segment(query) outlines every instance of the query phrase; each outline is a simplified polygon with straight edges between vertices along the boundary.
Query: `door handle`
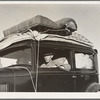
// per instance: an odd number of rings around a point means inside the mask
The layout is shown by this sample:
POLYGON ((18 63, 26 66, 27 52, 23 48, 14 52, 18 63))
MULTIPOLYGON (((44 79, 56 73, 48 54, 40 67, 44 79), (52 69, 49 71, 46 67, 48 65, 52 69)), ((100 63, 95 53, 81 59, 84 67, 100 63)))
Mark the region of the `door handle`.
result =
POLYGON ((72 78, 77 78, 77 76, 73 75, 72 78))

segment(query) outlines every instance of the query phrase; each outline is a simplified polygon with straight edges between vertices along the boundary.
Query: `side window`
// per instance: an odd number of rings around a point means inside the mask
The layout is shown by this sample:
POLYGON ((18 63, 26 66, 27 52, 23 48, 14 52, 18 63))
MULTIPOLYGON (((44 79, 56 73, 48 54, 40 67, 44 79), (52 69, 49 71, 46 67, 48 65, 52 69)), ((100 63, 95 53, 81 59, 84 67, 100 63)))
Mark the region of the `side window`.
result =
POLYGON ((39 58, 40 56, 39 60, 39 64, 40 68, 55 68, 59 67, 60 69, 60 67, 66 65, 64 66, 69 65, 70 65, 70 56, 69 52, 70 54, 70 50, 65 49, 53 48, 54 49, 50 48, 44 47, 46 48, 42 47, 40 49, 40 54, 39 58))
POLYGON ((15 48, 11 48, 6 50, 0 53, 2 54, 0 58, 1 66, 1 67, 5 67, 17 64, 26 64, 31 65, 31 48, 29 47, 17 47, 15 48))
POLYGON ((77 53, 75 53, 75 58, 76 68, 79 69, 93 69, 93 55, 91 54, 77 53))

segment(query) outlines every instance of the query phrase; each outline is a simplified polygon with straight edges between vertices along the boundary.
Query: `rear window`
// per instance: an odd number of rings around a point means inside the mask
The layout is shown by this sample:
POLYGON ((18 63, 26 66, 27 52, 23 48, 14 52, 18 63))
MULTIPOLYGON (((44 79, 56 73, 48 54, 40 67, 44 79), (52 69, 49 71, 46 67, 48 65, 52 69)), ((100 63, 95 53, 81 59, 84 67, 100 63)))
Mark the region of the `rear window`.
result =
POLYGON ((93 65, 94 67, 93 62, 93 55, 92 54, 88 54, 84 53, 86 54, 82 53, 75 53, 75 58, 76 68, 79 69, 93 69, 93 65))

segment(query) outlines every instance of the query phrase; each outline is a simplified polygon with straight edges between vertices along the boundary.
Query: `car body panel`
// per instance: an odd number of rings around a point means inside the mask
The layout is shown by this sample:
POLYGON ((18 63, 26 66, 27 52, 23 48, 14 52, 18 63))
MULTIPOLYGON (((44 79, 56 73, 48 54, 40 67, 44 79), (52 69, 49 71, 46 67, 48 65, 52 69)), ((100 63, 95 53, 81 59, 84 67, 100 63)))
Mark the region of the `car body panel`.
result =
MULTIPOLYGON (((75 65, 75 51, 79 51, 87 53, 93 53, 95 52, 90 42, 88 43, 83 43, 73 40, 69 39, 69 37, 64 37, 56 35, 46 34, 40 34, 39 36, 35 37, 26 33, 26 34, 22 35, 24 34, 17 35, 17 34, 12 35, 10 38, 3 40, 1 44, 0 45, 1 52, 0 53, 4 52, 4 50, 9 50, 6 48, 13 48, 15 47, 11 45, 20 44, 21 42, 30 41, 32 42, 29 42, 32 50, 32 55, 31 53, 32 59, 32 63, 31 68, 27 67, 27 65, 19 66, 21 65, 17 66, 9 67, 9 66, 4 68, 0 68, 1 72, 0 83, 1 84, 7 84, 7 89, 3 90, 5 91, 14 92, 36 92, 34 91, 41 92, 81 92, 85 91, 89 84, 93 83, 91 82, 97 82, 98 84, 98 77, 97 68, 92 70, 80 70, 79 68, 78 72, 75 65), (66 49, 70 50, 70 55, 69 53, 70 59, 69 59, 72 69, 72 70, 68 72, 60 69, 38 69, 39 65, 39 52, 42 50, 39 48, 43 46, 44 47, 49 47, 53 49, 55 48, 58 49, 66 50, 66 49), (6 43, 8 42, 7 46, 3 44, 7 44, 6 43), (11 39, 12 39, 12 41, 8 41, 11 39), (33 55, 35 56, 32 56, 33 55)), ((94 65, 98 66, 96 64, 94 65)), ((94 62, 97 63, 96 61, 94 62)), ((6 85, 5 86, 6 89, 6 85)))
MULTIPOLYGON (((12 67, 4 68, 0 69, 0 85, 5 84, 7 84, 7 91, 12 92, 16 92, 14 91, 19 92, 23 92, 27 91, 30 92, 34 91, 33 84, 32 86, 32 81, 30 75, 31 75, 29 71, 31 68, 28 67, 28 68, 20 66, 16 66, 12 67)), ((34 76, 33 74, 32 78, 34 76)))

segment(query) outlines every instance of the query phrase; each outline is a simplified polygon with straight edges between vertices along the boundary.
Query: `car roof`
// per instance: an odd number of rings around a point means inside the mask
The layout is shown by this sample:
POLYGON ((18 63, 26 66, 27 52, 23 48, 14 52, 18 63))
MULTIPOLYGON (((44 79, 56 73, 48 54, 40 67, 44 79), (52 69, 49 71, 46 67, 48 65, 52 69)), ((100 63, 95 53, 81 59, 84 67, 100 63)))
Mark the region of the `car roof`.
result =
POLYGON ((79 34, 75 32, 70 35, 66 36, 56 35, 58 34, 53 34, 41 33, 43 34, 39 33, 36 35, 35 36, 34 32, 27 32, 25 33, 21 34, 23 33, 12 34, 4 38, 0 43, 0 50, 1 50, 11 45, 11 44, 26 40, 41 41, 50 41, 48 42, 53 41, 60 42, 69 43, 77 45, 79 45, 87 47, 93 48, 93 43, 91 42, 86 38, 80 34, 79 34))
POLYGON ((48 18, 40 15, 38 15, 36 16, 31 18, 20 23, 19 24, 12 27, 3 31, 4 35, 4 39, 1 40, 0 45, 0 50, 2 50, 2 49, 7 47, 14 43, 21 41, 27 40, 40 41, 50 41, 48 42, 53 41, 60 42, 69 43, 77 45, 85 46, 86 47, 91 47, 89 48, 93 47, 93 43, 92 43, 85 37, 75 31, 72 31, 72 32, 66 28, 62 28, 63 26, 67 24, 67 22, 71 21, 74 22, 75 26, 75 30, 77 30, 77 25, 74 19, 70 18, 64 18, 55 22, 48 18), (64 35, 62 35, 63 32, 64 35), (59 32, 60 34, 58 34, 59 32))

